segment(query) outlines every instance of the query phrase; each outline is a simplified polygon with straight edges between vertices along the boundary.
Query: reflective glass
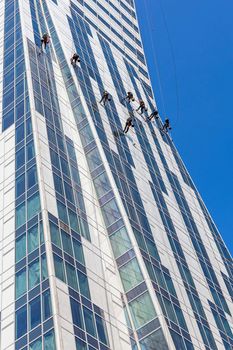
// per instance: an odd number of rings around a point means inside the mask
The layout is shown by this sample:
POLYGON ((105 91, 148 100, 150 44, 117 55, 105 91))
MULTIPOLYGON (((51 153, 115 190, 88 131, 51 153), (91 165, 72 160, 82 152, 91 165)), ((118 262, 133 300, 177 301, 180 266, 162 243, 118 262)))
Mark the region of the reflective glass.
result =
POLYGON ((17 311, 16 312, 16 338, 19 338, 27 332, 27 307, 26 305, 17 311))
POLYGON ((132 247, 129 237, 125 228, 126 227, 121 228, 121 229, 114 233, 110 236, 110 240, 115 258, 117 258, 123 254, 127 251, 132 247))
POLYGON ((136 328, 137 329, 141 327, 156 317, 156 315, 154 307, 150 296, 148 292, 147 292, 142 295, 138 297, 129 304, 130 309, 132 318, 135 326, 136 328))
POLYGON ((138 263, 136 258, 135 258, 133 259, 121 267, 119 271, 120 271, 120 274, 124 288, 125 292, 127 292, 131 289, 135 287, 144 280, 138 263))
POLYGON ((29 306, 30 328, 31 329, 32 329, 41 323, 41 303, 40 296, 37 297, 31 301, 30 301, 29 306))

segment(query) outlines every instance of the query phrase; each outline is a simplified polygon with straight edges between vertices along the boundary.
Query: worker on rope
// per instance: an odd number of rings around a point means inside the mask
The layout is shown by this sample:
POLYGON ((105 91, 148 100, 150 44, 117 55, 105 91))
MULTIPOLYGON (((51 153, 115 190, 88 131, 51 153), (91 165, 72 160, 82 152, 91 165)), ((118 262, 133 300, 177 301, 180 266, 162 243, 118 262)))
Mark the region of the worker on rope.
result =
POLYGON ((80 58, 78 54, 76 53, 74 53, 70 60, 72 65, 75 67, 76 67, 77 62, 80 62, 80 58))
POLYGON ((158 119, 159 117, 158 116, 158 112, 156 109, 155 112, 154 110, 148 118, 150 120, 154 119, 152 118, 158 119))
POLYGON ((41 39, 41 49, 43 48, 43 44, 44 46, 45 51, 48 43, 49 45, 50 39, 50 35, 49 37, 48 33, 47 33, 43 34, 43 35, 41 39))
POLYGON ((170 122, 168 118, 166 118, 162 128, 161 127, 161 131, 162 131, 166 133, 169 132, 167 131, 172 129, 170 125, 170 122))
POLYGON ((103 93, 102 97, 99 103, 101 104, 103 102, 104 107, 105 106, 107 101, 111 101, 110 97, 109 99, 110 95, 106 90, 103 92, 103 93))
POLYGON ((126 97, 121 101, 127 100, 130 104, 131 101, 135 101, 134 97, 132 92, 127 92, 127 93, 126 97))
POLYGON ((134 127, 133 122, 134 117, 135 116, 131 115, 127 118, 126 122, 123 132, 126 134, 129 130, 130 127, 134 127))
POLYGON ((144 111, 147 111, 147 109, 146 109, 144 101, 141 99, 139 101, 139 107, 135 110, 137 111, 141 110, 141 114, 143 114, 144 111))

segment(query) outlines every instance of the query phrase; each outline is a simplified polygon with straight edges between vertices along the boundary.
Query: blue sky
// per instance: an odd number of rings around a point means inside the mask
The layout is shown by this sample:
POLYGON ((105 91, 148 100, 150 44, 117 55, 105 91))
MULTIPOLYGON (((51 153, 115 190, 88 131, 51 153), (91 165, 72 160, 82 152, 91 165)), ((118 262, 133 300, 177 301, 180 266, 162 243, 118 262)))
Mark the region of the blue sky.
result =
POLYGON ((172 137, 192 177, 224 239, 229 249, 233 253, 233 153, 233 30, 232 22, 233 0, 197 0, 193 1, 181 0, 135 0, 137 7, 144 47, 160 115, 169 117, 173 126, 172 137))

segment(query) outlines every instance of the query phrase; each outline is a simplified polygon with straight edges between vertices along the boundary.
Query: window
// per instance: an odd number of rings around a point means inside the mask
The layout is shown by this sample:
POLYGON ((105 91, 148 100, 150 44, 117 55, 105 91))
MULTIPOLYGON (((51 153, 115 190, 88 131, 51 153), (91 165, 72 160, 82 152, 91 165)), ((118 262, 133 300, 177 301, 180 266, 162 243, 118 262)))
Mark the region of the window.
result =
POLYGON ((21 226, 25 223, 26 217, 25 207, 25 203, 24 202, 22 203, 17 207, 16 208, 16 228, 20 227, 21 226))
POLYGON ((27 161, 31 160, 35 155, 34 144, 32 140, 31 142, 29 142, 26 146, 27 161))
POLYGON ((57 205, 58 209, 59 219, 61 220, 68 225, 68 219, 67 215, 66 206, 64 205, 59 201, 57 201, 57 205))
POLYGON ((99 153, 97 149, 98 148, 95 148, 87 154, 87 158, 88 164, 90 168, 91 172, 92 171, 102 164, 102 161, 99 153))
POLYGON ((151 298, 148 292, 145 293, 134 300, 129 304, 130 309, 132 318, 135 326, 136 328, 137 329, 141 327, 156 317, 156 315, 153 304, 151 300, 151 298))
POLYGON ((28 254, 30 253, 37 248, 38 248, 39 244, 39 239, 38 224, 28 230, 28 254))
POLYGON ((108 345, 108 338, 106 329, 105 322, 101 317, 96 314, 95 314, 97 329, 99 340, 103 343, 107 345, 108 345))
POLYGON ((84 315, 85 325, 87 333, 91 334, 92 336, 96 337, 96 332, 93 318, 93 314, 91 310, 90 310, 85 307, 83 307, 83 311, 84 315))
POLYGON ((16 198, 23 194, 25 191, 25 174, 22 175, 16 179, 16 198))
POLYGON ((62 180, 61 177, 60 177, 55 174, 53 174, 54 182, 55 189, 59 194, 64 195, 63 186, 62 180))
POLYGON ((83 146, 84 147, 88 144, 94 140, 93 135, 89 125, 88 123, 80 132, 80 135, 83 146))
POLYGON ((21 148, 20 150, 16 152, 16 169, 18 169, 22 166, 24 165, 25 161, 25 153, 24 148, 21 148))
POLYGON ((66 267, 67 281, 69 286, 76 290, 78 290, 77 276, 75 268, 71 265, 67 263, 66 262, 66 267))
POLYGON ((28 197, 27 208, 27 220, 29 220, 34 216, 40 211, 40 202, 39 193, 37 192, 29 198, 28 197))
POLYGON ((80 293, 89 299, 90 299, 90 295, 89 288, 88 284, 87 277, 86 275, 79 271, 78 272, 78 276, 80 291, 80 293))
POLYGON ((44 292, 42 296, 42 305, 43 319, 44 321, 49 318, 52 314, 51 300, 50 295, 50 291, 48 290, 44 292))
POLYGON ((25 233, 22 235, 18 238, 17 237, 16 244, 16 262, 20 261, 26 254, 26 235, 25 233))
POLYGON ((139 266, 136 258, 133 259, 124 265, 120 268, 120 274, 124 288, 125 292, 127 292, 131 289, 138 285, 139 283, 143 281, 143 277, 139 266))
POLYGON ((61 241, 60 234, 58 226, 51 222, 50 223, 50 229, 51 239, 52 243, 53 243, 57 246, 61 248, 61 241))
POLYGON ((17 340, 19 338, 27 332, 27 307, 26 305, 17 311, 16 312, 16 336, 17 340))
POLYGON ((73 238, 73 242, 74 252, 76 260, 80 262, 81 264, 85 265, 84 260, 84 256, 82 246, 80 242, 74 239, 73 238))
POLYGON ((22 101, 16 105, 16 110, 15 114, 16 116, 16 120, 19 120, 24 114, 24 101, 22 101))
POLYGON ((24 123, 21 124, 21 125, 16 128, 16 143, 18 143, 24 139, 24 123))
POLYGON ((111 187, 106 173, 104 172, 94 180, 95 187, 97 194, 98 198, 102 197, 104 195, 111 190, 111 187))
POLYGON ((37 183, 37 174, 36 165, 34 166, 27 171, 27 189, 29 189, 37 183))
POLYGON ((70 224, 71 227, 74 231, 79 232, 79 227, 78 223, 77 214, 68 208, 68 212, 70 224))
POLYGON ((115 258, 117 258, 122 255, 132 247, 129 237, 125 228, 125 227, 122 228, 110 236, 110 240, 113 251, 115 258))
POLYGON ((102 207, 102 211, 106 226, 108 227, 119 219, 121 216, 117 205, 115 199, 112 199, 102 207))
POLYGON ((27 289, 26 272, 26 268, 23 269, 16 273, 16 299, 23 295, 25 293, 27 289))
POLYGON ((29 266, 28 276, 29 280, 29 290, 39 283, 40 281, 40 270, 39 259, 37 259, 33 261, 29 266))
POLYGON ((69 234, 65 233, 62 229, 61 231, 62 243, 64 251, 68 254, 72 256, 73 256, 72 246, 71 242, 71 238, 69 234))
POLYGON ((46 254, 43 254, 41 257, 41 267, 42 281, 46 279, 48 276, 47 263, 46 254))
POLYGON ((44 336, 44 350, 56 350, 54 334, 54 330, 50 331, 46 334, 44 336))
POLYGON ((30 323, 30 329, 32 329, 34 328, 41 323, 41 305, 40 296, 39 296, 29 302, 29 307, 30 313, 29 311, 30 323))
POLYGON ((63 260, 58 256, 54 254, 53 257, 54 255, 54 264, 55 272, 55 276, 64 282, 65 282, 65 278, 64 269, 63 260))
MULTIPOLYGON (((142 350, 168 350, 168 347, 163 333, 161 327, 160 329, 143 339, 140 343, 141 347, 142 350)), ((184 348, 176 347, 177 350, 181 350, 184 348)))
POLYGON ((34 342, 30 344, 29 349, 30 350, 42 350, 42 339, 40 338, 38 339, 34 342))
POLYGON ((71 298, 71 308, 73 321, 74 325, 78 326, 79 328, 83 329, 83 322, 81 308, 80 304, 78 302, 71 298))
POLYGON ((78 338, 75 339, 76 345, 76 350, 87 350, 87 348, 86 343, 85 343, 81 340, 78 338))

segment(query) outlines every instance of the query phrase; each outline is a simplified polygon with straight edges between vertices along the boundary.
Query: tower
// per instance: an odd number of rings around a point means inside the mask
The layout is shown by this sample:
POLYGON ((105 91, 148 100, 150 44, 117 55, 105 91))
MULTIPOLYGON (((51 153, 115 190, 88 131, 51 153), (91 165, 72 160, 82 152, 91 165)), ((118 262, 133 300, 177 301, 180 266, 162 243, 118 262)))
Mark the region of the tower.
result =
POLYGON ((116 350, 140 349, 148 350, 233 349, 232 323, 233 274, 231 257, 184 165, 169 135, 161 130, 161 118, 148 122, 148 114, 156 109, 146 65, 137 22, 134 0, 0 0, 0 52, 1 128, 0 145, 1 173, 1 244, 0 251, 1 291, 1 350, 81 350, 85 349, 116 350), (128 118, 132 118, 133 125, 127 134, 122 131, 128 118), (137 111, 141 98, 149 111, 137 111), (76 51, 81 61, 71 64, 70 60, 76 51), (128 92, 133 92, 134 101, 125 100, 128 92), (106 100, 100 101, 105 90, 109 93, 106 100))

